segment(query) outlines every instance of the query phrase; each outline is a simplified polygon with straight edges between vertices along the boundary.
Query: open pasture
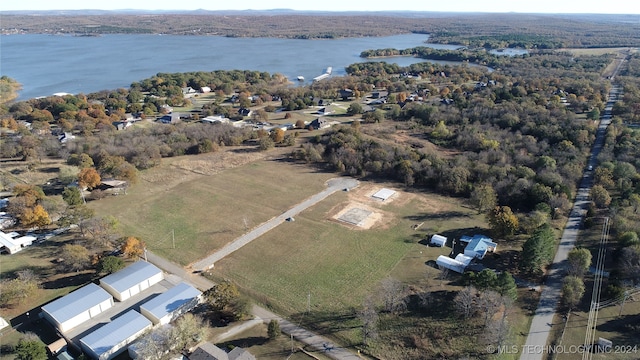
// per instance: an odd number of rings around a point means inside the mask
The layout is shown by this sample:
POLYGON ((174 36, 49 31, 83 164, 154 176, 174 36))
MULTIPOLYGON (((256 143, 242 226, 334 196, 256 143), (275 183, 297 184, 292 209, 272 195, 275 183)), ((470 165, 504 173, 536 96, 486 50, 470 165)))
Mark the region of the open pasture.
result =
POLYGON ((118 218, 123 235, 140 237, 150 250, 183 265, 187 265, 206 256, 261 223, 280 214, 299 202, 325 188, 325 182, 336 174, 322 173, 310 168, 281 161, 264 159, 260 153, 233 153, 232 149, 196 157, 168 159, 159 167, 143 173, 139 182, 127 191, 127 195, 102 199, 91 204, 98 215, 110 215, 118 218))
POLYGON ((449 254, 450 248, 427 247, 425 239, 436 230, 443 231, 482 224, 482 218, 473 211, 463 207, 457 202, 437 195, 399 191, 393 202, 385 203, 370 198, 371 189, 382 186, 364 181, 356 190, 335 193, 323 201, 298 215, 296 221, 283 224, 217 263, 211 274, 215 279, 230 279, 258 301, 263 302, 285 317, 296 319, 313 327, 330 329, 331 334, 346 343, 358 343, 358 331, 351 319, 368 295, 376 293, 380 281, 390 276, 414 284, 436 276, 439 271, 428 266, 427 262, 435 260, 438 255, 449 254), (380 216, 366 229, 337 220, 335 216, 355 204, 365 205, 380 216), (416 221, 425 223, 421 228, 413 229, 416 221))

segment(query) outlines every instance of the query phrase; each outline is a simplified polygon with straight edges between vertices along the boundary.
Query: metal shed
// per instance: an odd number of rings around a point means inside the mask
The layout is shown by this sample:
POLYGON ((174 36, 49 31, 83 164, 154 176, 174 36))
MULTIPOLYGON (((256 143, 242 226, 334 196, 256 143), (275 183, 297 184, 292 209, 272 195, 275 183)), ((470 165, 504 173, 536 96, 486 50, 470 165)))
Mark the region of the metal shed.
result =
POLYGON ((43 316, 62 333, 63 333, 77 326, 94 317, 113 306, 113 298, 108 292, 95 284, 91 283, 72 292, 67 295, 41 307, 43 316))
POLYGON ((115 273, 108 275, 100 280, 100 285, 119 301, 123 301, 143 291, 164 279, 163 271, 150 263, 143 261, 139 261, 115 273))
POLYGON ((98 360, 108 360, 115 357, 125 350, 128 345, 134 341, 148 329, 152 327, 151 321, 136 311, 131 310, 80 339, 81 346, 84 352, 92 358, 98 360))
POLYGON ((447 246, 446 245, 447 239, 448 238, 441 235, 435 234, 431 236, 430 244, 432 244, 441 247, 447 246))
POLYGON ((199 302, 202 294, 199 290, 184 282, 181 283, 162 293, 150 300, 140 306, 140 312, 152 321, 154 325, 163 325, 167 324, 182 314, 187 312, 194 308, 199 302))
POLYGON ((395 191, 390 189, 384 188, 371 195, 375 198, 384 201, 388 199, 395 194, 395 191))

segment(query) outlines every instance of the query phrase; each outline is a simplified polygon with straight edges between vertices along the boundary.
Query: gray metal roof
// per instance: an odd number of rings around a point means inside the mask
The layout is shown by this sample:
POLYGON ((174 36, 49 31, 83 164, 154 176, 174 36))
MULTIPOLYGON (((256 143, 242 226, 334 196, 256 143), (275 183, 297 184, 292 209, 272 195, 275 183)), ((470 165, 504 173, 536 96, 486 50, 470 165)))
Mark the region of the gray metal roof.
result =
POLYGON ((54 301, 46 305, 42 306, 42 310, 45 311, 59 323, 63 323, 99 304, 113 297, 105 290, 93 283, 91 283, 74 291, 65 296, 54 301))
POLYGON ((141 305, 141 309, 144 309, 150 312, 154 316, 159 319, 172 312, 178 309, 184 304, 201 295, 200 291, 185 282, 181 282, 181 283, 162 293, 145 303, 141 305))
POLYGON ((106 284, 110 286, 118 292, 123 292, 140 283, 162 272, 163 271, 152 264, 144 261, 138 261, 115 273, 108 275, 100 280, 102 284, 106 284))
POLYGON ((109 351, 118 345, 129 339, 133 341, 132 337, 151 327, 152 325, 151 321, 136 311, 130 310, 112 321, 104 325, 93 332, 87 335, 80 340, 84 345, 91 349, 99 356, 109 351))

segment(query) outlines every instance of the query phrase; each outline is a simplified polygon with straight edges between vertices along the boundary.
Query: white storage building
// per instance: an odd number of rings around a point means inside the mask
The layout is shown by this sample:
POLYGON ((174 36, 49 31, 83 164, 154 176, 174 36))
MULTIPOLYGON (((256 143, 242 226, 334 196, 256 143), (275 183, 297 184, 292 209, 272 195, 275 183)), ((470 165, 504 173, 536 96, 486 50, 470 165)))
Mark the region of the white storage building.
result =
POLYGON ((442 247, 446 246, 447 238, 441 235, 435 234, 431 236, 430 244, 432 244, 441 247, 442 247))
POLYGON ((163 271, 150 263, 143 261, 138 261, 119 271, 105 277, 100 280, 100 285, 119 301, 123 301, 143 291, 164 279, 163 271))
POLYGON ((44 318, 51 322, 59 331, 63 333, 75 327, 96 316, 114 305, 112 296, 102 288, 95 284, 91 283, 72 292, 65 296, 41 307, 44 318))
POLYGON ((140 306, 140 312, 153 322, 154 326, 159 324, 163 325, 167 324, 179 316, 193 309, 200 301, 202 293, 198 290, 187 283, 183 282, 162 293, 150 300, 140 306))
POLYGON ((453 259, 447 256, 441 255, 437 258, 436 263, 440 268, 445 268, 459 273, 463 273, 473 258, 466 256, 463 254, 458 254, 455 259, 453 259))
POLYGON ((13 254, 20 251, 24 248, 28 246, 32 245, 36 238, 35 236, 27 235, 21 237, 16 233, 7 234, 0 231, 0 252, 6 252, 9 254, 13 254), (14 234, 17 236, 12 236, 14 234))
POLYGON ((107 360, 112 359, 125 350, 127 346, 138 338, 148 329, 152 327, 151 321, 136 311, 131 310, 80 339, 81 346, 84 352, 92 358, 98 360, 107 360))

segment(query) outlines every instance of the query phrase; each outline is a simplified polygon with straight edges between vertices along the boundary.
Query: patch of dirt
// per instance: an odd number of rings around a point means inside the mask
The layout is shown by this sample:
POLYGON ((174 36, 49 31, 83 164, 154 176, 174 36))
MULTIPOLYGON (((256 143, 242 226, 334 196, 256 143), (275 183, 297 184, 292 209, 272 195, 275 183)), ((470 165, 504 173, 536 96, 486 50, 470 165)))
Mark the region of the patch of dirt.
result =
POLYGON ((362 202, 374 206, 383 206, 392 203, 398 206, 401 206, 406 204, 415 197, 415 194, 405 192, 391 186, 385 186, 385 184, 378 184, 362 183, 356 188, 351 190, 348 197, 353 201, 358 202, 362 202), (374 194, 385 187, 396 192, 388 199, 384 200, 373 198, 374 194))
POLYGON ((160 166, 143 173, 141 176, 142 181, 153 183, 163 183, 168 187, 203 176, 212 176, 225 170, 241 166, 251 162, 265 158, 265 152, 254 151, 255 147, 235 147, 223 148, 216 152, 198 155, 187 155, 174 158, 169 158, 163 159, 164 163, 160 166))
POLYGON ((383 219, 383 215, 381 210, 374 208, 363 203, 353 202, 346 202, 348 203, 343 203, 330 210, 330 214, 329 218, 334 221, 338 223, 351 229, 358 230, 364 230, 372 228, 377 222, 383 219), (348 212, 354 209, 360 209, 372 212, 368 217, 362 221, 360 225, 351 224, 347 222, 342 221, 338 219, 348 212))

